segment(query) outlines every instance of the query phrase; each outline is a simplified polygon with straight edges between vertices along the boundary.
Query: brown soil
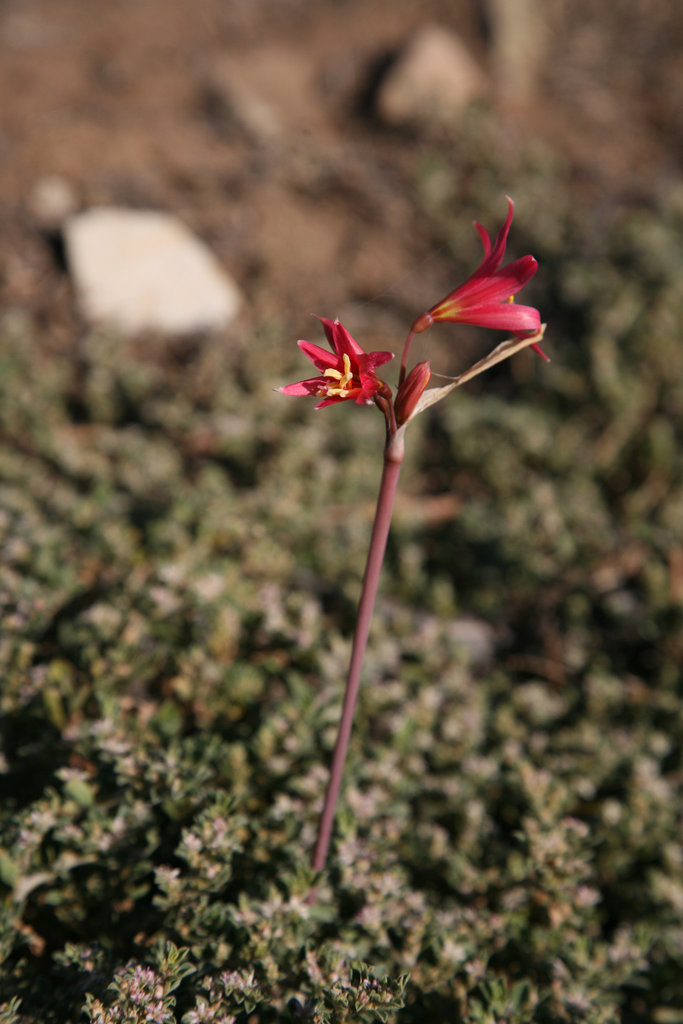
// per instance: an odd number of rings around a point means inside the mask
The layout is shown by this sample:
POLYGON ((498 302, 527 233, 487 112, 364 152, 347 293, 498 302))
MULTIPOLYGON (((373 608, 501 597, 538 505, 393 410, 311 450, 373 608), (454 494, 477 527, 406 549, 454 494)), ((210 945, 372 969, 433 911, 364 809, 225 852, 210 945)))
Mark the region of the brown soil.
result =
MULTIPOLYGON (((407 320, 449 281, 446 265, 417 269, 430 247, 421 226, 412 186, 416 161, 427 143, 419 132, 388 130, 371 117, 365 100, 376 68, 420 25, 431 20, 457 30, 495 83, 490 28, 482 2, 469 0, 121 0, 1 0, 0 5, 0 300, 3 307, 23 306, 54 345, 68 345, 78 327, 69 281, 60 263, 59 236, 36 197, 44 177, 57 174, 70 186, 77 209, 101 203, 171 209, 206 240, 246 293, 252 321, 276 315, 296 333, 309 326, 309 311, 332 315, 373 300, 371 320, 378 330, 407 320), (226 89, 238 103, 226 103, 226 89)), ((627 0, 598 9, 586 1, 546 0, 547 18, 532 100, 508 104, 500 80, 496 102, 519 138, 541 137, 572 166, 578 189, 644 196, 679 181, 683 134, 683 10, 663 0, 627 0)))

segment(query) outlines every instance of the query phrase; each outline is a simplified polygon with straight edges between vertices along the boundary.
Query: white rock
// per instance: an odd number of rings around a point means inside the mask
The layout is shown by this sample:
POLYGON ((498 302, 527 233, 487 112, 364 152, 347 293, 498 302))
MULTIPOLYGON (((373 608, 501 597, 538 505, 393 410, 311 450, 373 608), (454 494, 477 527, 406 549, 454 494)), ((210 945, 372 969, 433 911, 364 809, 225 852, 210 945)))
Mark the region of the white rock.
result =
POLYGON ((151 211, 137 211, 114 208, 97 208, 68 219, 65 228, 66 253, 82 312, 90 322, 108 324, 128 335, 150 329, 172 335, 224 327, 235 318, 242 302, 239 290, 205 245, 172 215, 151 211))
POLYGON ((446 29, 435 26, 425 26, 416 33, 388 71, 381 83, 376 98, 377 114, 387 123, 394 126, 422 124, 440 127, 452 126, 466 106, 486 92, 487 82, 481 69, 457 35, 446 29))

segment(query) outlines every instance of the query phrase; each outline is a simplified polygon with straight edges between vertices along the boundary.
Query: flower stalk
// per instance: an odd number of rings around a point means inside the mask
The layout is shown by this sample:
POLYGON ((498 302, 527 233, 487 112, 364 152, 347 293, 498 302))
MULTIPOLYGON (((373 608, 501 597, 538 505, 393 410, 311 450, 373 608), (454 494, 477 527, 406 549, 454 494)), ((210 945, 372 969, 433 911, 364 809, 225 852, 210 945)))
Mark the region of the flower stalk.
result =
POLYGON ((315 872, 323 870, 331 837, 335 810, 347 754, 355 707, 360 684, 362 666, 366 648, 391 521, 393 508, 404 452, 403 432, 396 432, 388 440, 384 453, 384 461, 375 516, 363 580, 342 711, 313 858, 312 865, 315 872))
MULTIPOLYGON (((386 432, 383 469, 363 582, 339 727, 312 862, 313 870, 320 873, 324 868, 333 828, 335 811, 347 755, 362 670, 404 452, 404 432, 411 419, 481 372, 528 346, 548 360, 540 345, 545 328, 535 307, 514 305, 514 297, 536 272, 537 262, 530 254, 501 267, 514 211, 512 201, 508 199, 508 215, 493 244, 484 227, 476 225, 485 253, 480 267, 461 285, 414 321, 403 347, 396 397, 375 371, 394 357, 388 351, 366 352, 339 322, 320 317, 331 351, 306 341, 298 341, 299 347, 315 366, 319 375, 277 389, 286 395, 318 397, 317 409, 348 401, 379 408, 385 418, 386 432), (413 337, 440 320, 506 330, 512 335, 462 374, 442 386, 428 388, 432 373, 428 360, 408 369, 409 353, 413 337)), ((315 899, 315 889, 308 898, 315 899)))

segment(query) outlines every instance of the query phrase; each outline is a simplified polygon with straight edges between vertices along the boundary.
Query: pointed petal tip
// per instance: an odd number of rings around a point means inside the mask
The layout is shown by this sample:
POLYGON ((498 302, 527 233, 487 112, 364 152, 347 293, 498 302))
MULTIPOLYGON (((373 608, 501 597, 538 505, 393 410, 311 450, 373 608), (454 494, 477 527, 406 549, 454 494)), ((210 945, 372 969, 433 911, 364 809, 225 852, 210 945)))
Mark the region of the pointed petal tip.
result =
POLYGON ((547 363, 551 363, 551 358, 547 355, 538 343, 534 343, 529 347, 534 351, 547 363))

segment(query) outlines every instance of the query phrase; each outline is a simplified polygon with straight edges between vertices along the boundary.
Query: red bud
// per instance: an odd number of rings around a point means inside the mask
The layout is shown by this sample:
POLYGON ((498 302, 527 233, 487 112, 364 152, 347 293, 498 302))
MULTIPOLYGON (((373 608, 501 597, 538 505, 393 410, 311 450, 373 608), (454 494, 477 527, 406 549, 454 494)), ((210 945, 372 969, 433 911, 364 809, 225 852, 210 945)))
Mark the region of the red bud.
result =
POLYGON ((417 404, 431 377, 430 362, 421 362, 412 369, 399 388, 395 402, 395 409, 396 421, 399 426, 408 421, 413 413, 417 404))

